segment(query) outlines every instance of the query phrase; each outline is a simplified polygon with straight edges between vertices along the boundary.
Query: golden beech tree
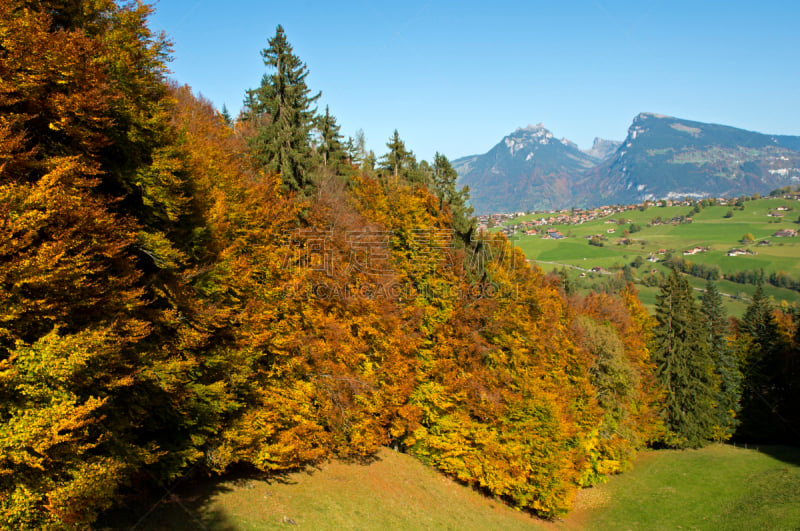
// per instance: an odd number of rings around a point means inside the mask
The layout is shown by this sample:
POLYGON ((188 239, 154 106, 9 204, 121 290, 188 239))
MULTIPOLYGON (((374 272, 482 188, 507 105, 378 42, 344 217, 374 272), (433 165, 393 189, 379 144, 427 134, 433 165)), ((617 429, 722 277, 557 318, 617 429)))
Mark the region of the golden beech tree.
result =
POLYGON ((592 455, 594 470, 598 475, 618 472, 628 468, 636 451, 657 440, 661 432, 658 403, 660 392, 653 375, 654 369, 647 346, 651 320, 630 286, 618 296, 601 293, 591 293, 583 297, 571 297, 572 320, 571 327, 577 342, 590 356, 590 374, 595 396, 604 414, 598 433, 598 444, 592 455))
POLYGON ((593 445, 601 415, 589 381, 589 357, 572 342, 567 307, 554 285, 548 285, 540 271, 531 270, 522 256, 501 237, 491 237, 459 251, 453 241, 436 249, 415 247, 411 233, 422 228, 452 228, 446 214, 441 214, 427 192, 401 182, 360 179, 353 193, 363 214, 397 233, 392 242, 392 258, 400 279, 407 282, 409 302, 421 315, 417 353, 417 382, 409 402, 414 420, 400 442, 411 452, 451 476, 502 497, 519 506, 549 516, 567 511, 571 498, 588 473, 587 449, 593 445))
POLYGON ((215 260, 198 274, 194 287, 207 304, 218 308, 215 344, 206 353, 206 365, 213 359, 213 373, 225 381, 230 403, 223 408, 227 416, 208 443, 206 459, 211 468, 220 471, 233 463, 248 463, 268 471, 295 468, 331 455, 367 456, 389 442, 391 426, 408 393, 413 344, 399 334, 402 319, 392 301, 347 296, 348 289, 369 284, 365 272, 348 266, 358 244, 349 240, 351 233, 361 233, 365 221, 348 203, 340 182, 332 181, 321 188, 314 204, 283 195, 278 176, 255 173, 243 150, 246 125, 235 134, 208 104, 194 99, 186 87, 173 89, 176 105, 175 122, 196 191, 193 201, 206 203, 207 247, 216 249, 215 260), (316 227, 336 227, 323 233, 325 253, 332 266, 324 269, 305 260, 316 227), (324 297, 314 289, 323 287, 328 291, 324 297))
MULTIPOLYGON (((547 284, 541 272, 530 269, 523 259, 503 238, 493 238, 481 243, 494 251, 485 265, 485 278, 490 279, 494 295, 473 299, 463 296, 453 301, 454 309, 449 319, 439 326, 429 354, 426 378, 412 397, 412 402, 422 409, 422 424, 409 440, 410 450, 443 471, 467 483, 475 485, 520 506, 547 516, 566 512, 584 470, 584 448, 600 413, 592 401, 587 369, 568 333, 566 307, 556 288, 547 284)), ((464 285, 461 294, 470 293, 470 287, 464 285)))
POLYGON ((11 528, 55 528, 86 525, 113 502, 119 488, 148 467, 163 478, 173 476, 200 456, 199 447, 214 418, 214 397, 223 391, 218 382, 192 376, 203 371, 199 353, 213 334, 213 311, 191 295, 189 280, 198 268, 187 258, 193 244, 182 235, 194 232, 187 178, 179 172, 183 163, 169 123, 167 92, 159 60, 164 46, 143 26, 148 9, 140 5, 118 7, 113 1, 32 3, 13 0, 0 5, 0 298, 4 304, 0 325, 0 522, 11 528))
POLYGON ((111 397, 131 388, 139 357, 134 347, 149 331, 149 325, 134 316, 142 305, 135 262, 124 250, 134 242, 134 227, 104 209, 104 205, 88 192, 93 180, 84 175, 92 172, 72 158, 51 159, 54 169, 33 183, 10 183, 0 186, 0 242, 0 257, 0 297, 3 301, 0 362, 0 400, 3 422, 0 431, 0 512, 10 527, 47 527, 50 520, 68 523, 91 520, 98 510, 108 506, 113 492, 131 471, 126 451, 141 452, 122 441, 109 440, 106 421, 111 415, 111 397), (108 446, 119 446, 115 456, 107 454, 108 446), (36 514, 44 509, 48 517, 36 514), (17 503, 22 496, 26 504, 17 503))

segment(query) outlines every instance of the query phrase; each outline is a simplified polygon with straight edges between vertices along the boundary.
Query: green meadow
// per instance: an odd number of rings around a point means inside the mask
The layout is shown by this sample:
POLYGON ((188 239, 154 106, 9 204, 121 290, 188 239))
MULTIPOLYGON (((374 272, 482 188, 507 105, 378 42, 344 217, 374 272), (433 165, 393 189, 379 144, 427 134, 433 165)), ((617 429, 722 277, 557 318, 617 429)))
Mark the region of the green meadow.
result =
MULTIPOLYGON (((784 272, 794 279, 800 279, 800 237, 774 237, 776 231, 784 229, 800 230, 800 201, 769 198, 745 201, 743 210, 728 206, 711 206, 694 213, 692 206, 651 207, 626 211, 578 225, 549 225, 560 230, 565 237, 560 240, 544 239, 539 235, 530 236, 518 233, 511 238, 530 260, 546 270, 559 269, 565 266, 579 289, 590 289, 626 264, 633 264, 639 256, 644 263, 632 271, 645 306, 653 307, 657 290, 640 282, 645 274, 655 271, 667 273, 663 264, 646 261, 651 255, 661 260, 660 249, 679 256, 686 250, 699 246, 709 250, 683 257, 690 262, 719 267, 724 275, 745 271, 763 270, 766 274, 784 272), (735 248, 747 249, 754 254, 727 257, 727 252, 735 248), (588 244, 587 236, 601 235, 603 247, 588 244), (671 218, 680 216, 693 218, 691 223, 670 223, 671 218), (587 272, 595 267, 603 268, 604 274, 587 272), (641 230, 626 234, 633 224, 641 230), (752 241, 742 242, 746 234, 753 237, 752 241), (651 224, 659 217, 665 224, 651 224), (779 211, 778 207, 788 207, 789 211, 779 211), (780 213, 783 217, 776 217, 771 214, 780 213)), ((741 315, 756 286, 720 280, 718 286, 725 296, 729 311, 734 315, 741 315)), ((785 301, 789 304, 800 301, 800 292, 766 285, 765 290, 776 302, 785 301)), ((509 221, 506 225, 517 225, 522 221, 537 219, 543 215, 532 214, 509 221)), ((692 285, 700 290, 706 281, 692 277, 692 285)))
POLYGON ((784 447, 766 447, 754 450, 718 444, 699 450, 663 450, 646 452, 640 455, 635 469, 615 477, 598 489, 603 496, 597 508, 588 512, 581 528, 594 530, 649 529, 749 530, 782 530, 797 529, 800 524, 800 470, 797 450, 784 447))

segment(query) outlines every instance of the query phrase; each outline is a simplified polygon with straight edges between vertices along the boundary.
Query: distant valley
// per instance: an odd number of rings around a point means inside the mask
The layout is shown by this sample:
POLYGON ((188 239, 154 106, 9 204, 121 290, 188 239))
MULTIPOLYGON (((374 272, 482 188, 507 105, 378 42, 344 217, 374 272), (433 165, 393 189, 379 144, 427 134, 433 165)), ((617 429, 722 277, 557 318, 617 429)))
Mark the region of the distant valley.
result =
POLYGON ((584 207, 638 202, 650 199, 727 196, 768 192, 779 187, 800 183, 800 136, 768 135, 727 126, 698 122, 650 113, 641 113, 635 117, 623 142, 596 138, 591 149, 583 150, 566 138, 558 139, 541 124, 518 129, 505 137, 485 154, 459 158, 453 161, 460 183, 469 186, 472 204, 477 214, 584 207))

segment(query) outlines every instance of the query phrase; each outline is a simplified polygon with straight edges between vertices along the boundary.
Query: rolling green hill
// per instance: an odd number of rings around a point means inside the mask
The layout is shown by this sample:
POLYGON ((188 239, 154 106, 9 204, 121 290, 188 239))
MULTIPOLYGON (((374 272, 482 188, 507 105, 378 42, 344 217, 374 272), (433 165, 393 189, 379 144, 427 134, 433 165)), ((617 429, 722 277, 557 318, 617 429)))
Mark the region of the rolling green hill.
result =
MULTIPOLYGON (((791 278, 800 280, 800 237, 774 237, 774 232, 784 229, 800 229, 796 222, 800 213, 800 202, 771 198, 745 201, 743 211, 729 206, 709 206, 696 213, 691 206, 652 207, 642 210, 636 209, 618 213, 580 225, 552 225, 565 235, 564 240, 543 239, 540 234, 529 236, 517 232, 511 239, 524 251, 528 259, 537 263, 546 270, 568 266, 570 278, 580 287, 588 288, 612 275, 626 264, 634 264, 639 256, 642 265, 632 268, 633 277, 637 280, 641 298, 646 305, 653 305, 657 288, 645 285, 645 277, 656 272, 665 273, 664 258, 670 254, 680 256, 691 262, 711 267, 717 266, 723 275, 729 276, 741 271, 763 269, 766 275, 783 272, 791 278), (602 247, 589 245, 587 237, 598 234, 604 238, 602 247), (735 248, 745 249, 755 254, 728 257, 728 251, 735 248), (668 221, 679 216, 692 217, 692 223, 673 223, 668 221), (684 257, 683 252, 698 246, 709 250, 684 257), (753 242, 744 244, 741 240, 747 234, 753 235, 753 242), (642 230, 625 235, 634 223, 642 230), (657 217, 668 223, 651 225, 657 217), (594 267, 604 268, 602 273, 589 272, 594 267), (781 213, 783 217, 774 217, 770 214, 781 213), (793 210, 778 211, 782 206, 793 210), (648 258, 660 261, 651 263, 648 258), (665 249, 668 254, 658 254, 665 249)), ((728 309, 734 315, 740 315, 754 289, 753 285, 720 280, 718 286, 727 296, 728 309)), ((767 285, 765 291, 777 301, 785 300, 790 303, 800 301, 800 292, 767 285)), ((532 215, 513 219, 509 224, 519 226, 538 217, 532 215)), ((695 277, 692 284, 698 289, 703 286, 704 280, 695 277)))

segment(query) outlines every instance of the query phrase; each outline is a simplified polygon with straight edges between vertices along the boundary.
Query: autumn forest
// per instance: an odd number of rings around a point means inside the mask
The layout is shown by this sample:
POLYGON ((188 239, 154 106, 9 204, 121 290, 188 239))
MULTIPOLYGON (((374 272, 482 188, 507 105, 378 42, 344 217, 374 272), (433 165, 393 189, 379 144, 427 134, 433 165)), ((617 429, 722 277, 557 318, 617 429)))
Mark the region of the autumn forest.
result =
POLYGON ((695 447, 729 438, 792 443, 800 431, 800 314, 757 293, 742 320, 728 318, 712 282, 698 300, 679 270, 665 280, 654 317, 643 308, 632 285, 610 292, 576 294, 562 277, 533 267, 501 234, 478 233, 469 208, 469 190, 456 186, 456 174, 445 155, 419 162, 395 131, 381 155, 366 151, 362 138, 343 138, 331 109, 316 109, 317 95, 305 84, 308 71, 281 27, 265 38, 263 83, 243 94, 244 111, 233 117, 167 78, 168 41, 148 28, 149 6, 108 0, 6 0, 0 4, 0 529, 86 529, 114 507, 137 504, 157 484, 224 473, 238 466, 276 473, 301 468, 331 458, 368 459, 384 446, 410 454, 441 473, 546 519, 567 513, 576 492, 628 467, 637 451, 646 447, 695 447))

